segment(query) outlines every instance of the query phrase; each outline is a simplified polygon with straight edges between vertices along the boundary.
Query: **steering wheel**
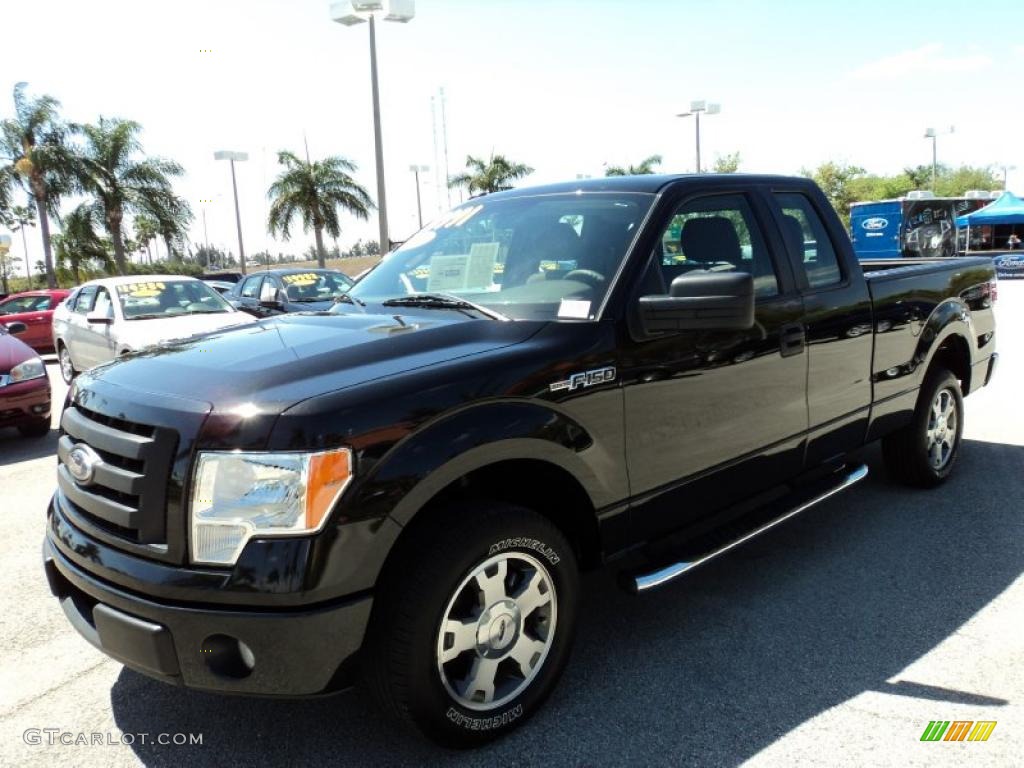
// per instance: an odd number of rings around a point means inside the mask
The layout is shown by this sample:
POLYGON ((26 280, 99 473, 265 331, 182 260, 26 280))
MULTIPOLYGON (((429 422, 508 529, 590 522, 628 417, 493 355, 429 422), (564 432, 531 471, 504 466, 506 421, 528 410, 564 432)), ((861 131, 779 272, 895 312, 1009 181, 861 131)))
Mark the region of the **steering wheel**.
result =
POLYGON ((566 280, 572 280, 585 283, 595 288, 602 286, 605 282, 605 277, 601 273, 588 269, 575 269, 565 274, 561 279, 566 280))

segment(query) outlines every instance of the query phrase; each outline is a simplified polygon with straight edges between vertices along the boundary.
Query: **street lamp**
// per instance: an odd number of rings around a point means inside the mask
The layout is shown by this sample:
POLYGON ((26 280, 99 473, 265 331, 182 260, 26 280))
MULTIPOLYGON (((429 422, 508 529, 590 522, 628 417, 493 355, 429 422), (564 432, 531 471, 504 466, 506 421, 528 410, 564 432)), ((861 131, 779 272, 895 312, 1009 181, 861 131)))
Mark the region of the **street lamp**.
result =
POLYGON ((409 169, 415 176, 416 191, 417 211, 419 227, 421 230, 423 226, 421 203, 420 183, 419 174, 428 172, 431 167, 424 165, 409 165, 409 169))
POLYGON ((720 105, 716 103, 707 103, 703 100, 697 100, 691 102, 689 111, 677 114, 677 117, 683 118, 691 116, 695 116, 696 152, 696 173, 701 174, 701 154, 700 131, 700 116, 703 111, 710 115, 718 114, 721 109, 720 105))
MULTIPOLYGON (((243 244, 235 169, 235 161, 239 162, 248 160, 248 153, 222 150, 214 153, 215 160, 230 160, 231 174, 234 198, 239 252, 242 275, 246 274, 246 267, 245 254, 243 244)), ((205 227, 205 210, 204 212, 204 229, 205 227)))
POLYGON ((937 185, 937 135, 949 135, 954 133, 954 126, 950 126, 948 131, 938 132, 933 128, 927 128, 923 138, 932 140, 933 157, 932 162, 932 186, 933 191, 937 185))
POLYGON ((370 64, 376 162, 378 216, 379 220, 379 244, 381 253, 386 254, 390 249, 387 218, 378 77, 375 29, 375 17, 377 13, 383 13, 383 20, 405 23, 411 20, 415 14, 415 0, 343 0, 331 4, 330 13, 333 20, 346 26, 352 26, 369 21, 370 64))

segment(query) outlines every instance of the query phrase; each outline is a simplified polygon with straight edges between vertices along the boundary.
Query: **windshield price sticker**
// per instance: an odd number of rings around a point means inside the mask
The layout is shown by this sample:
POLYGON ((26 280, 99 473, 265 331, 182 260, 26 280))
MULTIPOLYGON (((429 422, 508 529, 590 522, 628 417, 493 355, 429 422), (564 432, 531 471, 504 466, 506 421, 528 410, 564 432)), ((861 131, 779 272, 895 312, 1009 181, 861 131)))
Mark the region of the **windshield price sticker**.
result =
POLYGON ((478 243, 471 246, 470 254, 434 255, 430 260, 427 290, 438 292, 465 291, 489 291, 493 283, 494 266, 499 247, 499 243, 478 243))
POLYGON ((122 296, 129 296, 135 298, 145 298, 158 296, 165 289, 166 285, 164 282, 139 282, 133 283, 123 284, 116 286, 117 293, 122 296))
POLYGON ((287 284, 292 285, 304 286, 316 283, 318 279, 318 275, 314 273, 301 273, 282 276, 282 280, 287 284))

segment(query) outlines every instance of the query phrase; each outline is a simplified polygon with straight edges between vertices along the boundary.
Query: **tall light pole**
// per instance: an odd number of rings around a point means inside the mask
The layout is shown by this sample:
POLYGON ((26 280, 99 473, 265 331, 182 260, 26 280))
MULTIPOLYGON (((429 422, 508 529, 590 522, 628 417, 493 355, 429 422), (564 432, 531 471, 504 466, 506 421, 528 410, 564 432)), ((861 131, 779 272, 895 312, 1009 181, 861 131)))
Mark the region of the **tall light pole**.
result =
POLYGON ((381 255, 390 251, 390 242, 387 217, 382 139, 376 47, 375 17, 377 13, 383 13, 383 20, 405 23, 411 20, 415 14, 415 0, 344 0, 330 4, 330 13, 333 20, 346 26, 352 26, 369 21, 370 64, 376 162, 378 219, 379 219, 379 244, 381 255))
POLYGON ((937 184, 937 135, 948 135, 954 133, 954 126, 950 126, 948 131, 938 132, 933 128, 927 128, 923 138, 932 140, 932 184, 933 192, 937 184))
POLYGON ((229 160, 230 164, 235 208, 239 253, 242 275, 246 274, 246 262, 242 235, 235 169, 235 161, 248 161, 248 153, 222 150, 215 152, 214 156, 215 160, 229 160))
POLYGON ((1007 191, 1007 186, 1008 172, 1011 171, 1017 170, 1017 167, 1013 165, 1003 165, 999 167, 1001 167, 1003 174, 1003 191, 1007 191))
POLYGON ((677 117, 684 118, 691 116, 695 116, 696 156, 696 173, 701 174, 701 148, 700 117, 701 113, 705 112, 709 115, 718 114, 721 109, 720 105, 716 103, 707 103, 703 100, 696 100, 691 102, 689 111, 677 114, 677 117))
POLYGON ((430 167, 425 165, 409 165, 409 170, 414 174, 416 187, 417 214, 418 218, 419 228, 422 229, 423 225, 421 202, 420 181, 419 174, 430 171, 430 167))

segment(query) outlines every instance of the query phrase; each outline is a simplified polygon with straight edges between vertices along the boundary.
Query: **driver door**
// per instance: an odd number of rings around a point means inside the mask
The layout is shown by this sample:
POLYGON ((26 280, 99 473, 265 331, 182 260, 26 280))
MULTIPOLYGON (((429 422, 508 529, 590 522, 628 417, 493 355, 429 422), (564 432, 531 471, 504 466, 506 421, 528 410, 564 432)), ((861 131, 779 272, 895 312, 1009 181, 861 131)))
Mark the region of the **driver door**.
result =
POLYGON ((644 499, 631 514, 639 540, 651 539, 695 522, 703 516, 769 488, 800 472, 807 422, 807 366, 802 327, 803 305, 775 232, 765 227, 766 210, 757 197, 739 191, 685 198, 661 224, 662 232, 632 301, 643 295, 665 295, 674 277, 693 271, 745 271, 754 275, 755 323, 751 329, 739 331, 680 331, 630 339, 622 357, 628 465, 632 498, 644 499))
POLYGON ((100 286, 97 289, 91 310, 79 318, 81 322, 78 363, 86 368, 91 368, 114 359, 115 355, 115 341, 112 324, 89 322, 88 315, 97 315, 114 320, 114 309, 110 294, 105 287, 100 286))

